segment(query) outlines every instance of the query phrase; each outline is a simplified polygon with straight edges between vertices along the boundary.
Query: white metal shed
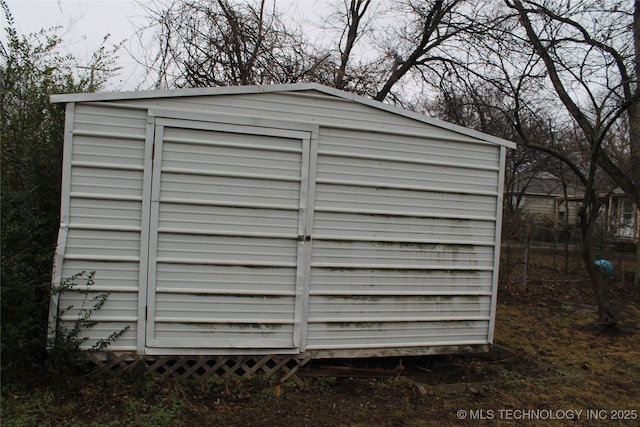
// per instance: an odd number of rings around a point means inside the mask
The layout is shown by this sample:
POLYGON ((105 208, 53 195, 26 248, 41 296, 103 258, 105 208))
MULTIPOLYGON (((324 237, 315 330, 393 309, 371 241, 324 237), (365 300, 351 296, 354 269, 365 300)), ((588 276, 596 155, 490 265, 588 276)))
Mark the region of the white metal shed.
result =
MULTIPOLYGON (((96 271, 94 292, 112 292, 104 307, 92 315, 98 326, 88 330, 86 346, 128 325, 130 329, 108 349, 117 352, 134 352, 140 355, 238 355, 299 354, 316 358, 433 354, 486 349, 492 343, 498 274, 505 149, 514 147, 514 143, 317 84, 295 84, 52 96, 52 102, 66 103, 66 114, 61 221, 54 276, 55 284, 80 271, 96 271)), ((51 299, 51 324, 75 321, 74 309, 58 319, 59 308, 79 303, 80 296, 72 292, 51 299)))

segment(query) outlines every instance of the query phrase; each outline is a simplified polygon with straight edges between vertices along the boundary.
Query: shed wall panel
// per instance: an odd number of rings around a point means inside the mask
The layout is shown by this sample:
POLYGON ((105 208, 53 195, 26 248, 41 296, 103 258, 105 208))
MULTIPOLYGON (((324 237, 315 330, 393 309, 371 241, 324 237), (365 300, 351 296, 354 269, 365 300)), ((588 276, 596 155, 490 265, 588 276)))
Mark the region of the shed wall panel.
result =
MULTIPOLYGON (((106 339, 113 333, 128 327, 127 332, 108 348, 112 350, 132 351, 136 349, 140 263, 142 208, 142 189, 145 141, 146 112, 100 107, 80 104, 76 106, 72 128, 70 152, 65 153, 71 166, 69 187, 62 190, 68 199, 68 212, 63 212, 62 218, 68 228, 61 274, 63 280, 82 272, 95 272, 94 282, 89 291, 90 296, 106 293, 110 295, 103 307, 92 314, 90 320, 98 321, 97 325, 82 331, 80 338, 90 338, 84 345, 88 348, 100 339, 106 339)), ((90 309, 91 301, 85 301, 82 293, 69 291, 60 294, 59 303, 60 308, 74 307, 62 315, 62 324, 72 328, 83 302, 90 309)), ((75 287, 79 290, 87 289, 79 280, 75 287)))
MULTIPOLYGON (((168 110, 209 113, 220 113, 238 117, 258 117, 262 119, 285 120, 294 120, 299 123, 307 123, 353 130, 357 132, 368 131, 386 133, 390 135, 405 134, 423 135, 427 134, 435 140, 446 141, 465 141, 475 145, 486 144, 475 138, 435 126, 422 123, 412 119, 393 114, 364 105, 316 92, 300 93, 265 93, 173 98, 165 98, 160 101, 161 108, 168 110)), ((141 107, 157 108, 159 102, 149 99, 117 101, 123 105, 133 105, 141 107)))
POLYGON ((351 349, 378 347, 407 347, 413 344, 420 346, 456 344, 464 343, 471 344, 477 344, 486 343, 486 336, 489 318, 480 320, 462 320, 458 322, 448 321, 412 322, 345 322, 309 323, 309 337, 314 337, 307 346, 307 350, 353 348, 351 349))
POLYGON ((322 268, 316 267, 311 270, 311 280, 314 285, 309 295, 326 295, 330 296, 355 295, 359 296, 380 295, 414 296, 429 295, 491 295, 492 271, 429 269, 418 269, 412 270, 400 269, 350 268, 326 267, 322 268))
POLYGON ((485 246, 475 246, 463 244, 457 245, 439 245, 427 243, 402 243, 403 236, 398 236, 399 243, 383 242, 372 242, 333 240, 314 240, 312 266, 330 266, 354 268, 362 268, 367 266, 374 265, 381 269, 417 269, 424 268, 454 270, 492 270, 493 258, 493 247, 485 246))
POLYGON ((284 347, 290 347, 291 336, 293 332, 293 325, 273 324, 228 323, 211 323, 193 322, 186 320, 181 322, 158 322, 155 339, 170 344, 178 338, 188 348, 252 348, 269 347, 273 348, 284 347), (264 338, 258 342, 257 336, 264 338))
POLYGON ((269 324, 276 323, 285 324, 293 322, 294 296, 282 296, 266 295, 262 296, 242 295, 221 295, 206 293, 175 293, 161 292, 156 302, 156 314, 158 323, 164 319, 178 319, 199 320, 206 319, 206 323, 230 323, 269 324))
POLYGON ((66 259, 62 275, 63 279, 65 280, 78 273, 95 271, 95 284, 93 289, 107 292, 114 291, 122 291, 137 292, 139 279, 139 263, 136 261, 113 261, 111 262, 95 260, 86 260, 76 256, 77 259, 66 259))
POLYGON ((283 295, 292 295, 295 284, 295 268, 277 267, 239 266, 213 265, 195 267, 191 264, 163 263, 158 265, 156 275, 157 292, 229 295, 252 295, 256 296, 283 295))
MULTIPOLYGON (((117 292, 110 292, 104 305, 99 311, 95 311, 91 316, 91 320, 96 321, 114 321, 114 319, 125 319, 132 323, 137 322, 138 310, 136 300, 130 292, 117 292)), ((105 293, 87 288, 69 292, 66 299, 67 305, 67 309, 62 317, 62 320, 72 322, 79 318, 85 310, 92 308, 92 301, 105 293)))
POLYGON ((424 139, 405 135, 396 139, 389 135, 379 136, 366 131, 360 133, 324 128, 320 132, 317 167, 307 342, 307 350, 370 347, 444 345, 462 342, 488 342, 495 249, 499 171, 495 162, 499 157, 499 148, 456 141, 432 155, 421 144, 424 139), (374 153, 362 149, 370 140, 374 141, 374 153), (457 147, 461 154, 454 160, 457 147))
POLYGON ((149 294, 151 322, 148 326, 147 345, 153 348, 217 348, 224 352, 236 348, 294 348, 298 236, 303 176, 304 139, 284 136, 295 133, 241 125, 233 126, 182 120, 158 119, 156 127, 156 143, 162 146, 156 149, 154 184, 158 202, 152 209, 152 261, 153 280, 149 294))
POLYGON ((430 189, 441 188, 469 192, 473 191, 482 192, 495 192, 498 171, 492 170, 478 170, 456 165, 442 165, 423 163, 417 163, 405 160, 385 160, 381 158, 354 157, 350 155, 332 155, 319 152, 317 176, 319 180, 339 180, 345 182, 361 183, 370 186, 374 183, 379 183, 380 186, 390 186, 407 187, 415 189, 430 189))
POLYGON ((323 350, 487 343, 490 326, 500 193, 500 147, 477 138, 342 98, 313 91, 302 93, 275 92, 116 101, 109 106, 77 104, 72 149, 68 235, 64 271, 69 276, 73 269, 96 270, 96 291, 113 288, 115 297, 102 314, 104 320, 90 337, 102 337, 109 328, 124 324, 132 327, 116 345, 126 348, 136 347, 135 309, 141 307, 137 293, 140 257, 146 244, 152 252, 152 326, 150 345, 169 349, 240 348, 323 350), (146 108, 206 115, 215 114, 264 123, 272 119, 321 126, 317 144, 307 159, 300 139, 257 132, 163 125, 160 156, 154 160, 153 203, 159 204, 150 228, 152 242, 140 242, 147 212, 142 211, 148 117, 146 108), (308 303, 300 308, 298 291, 304 274, 308 274, 308 303), (306 323, 302 343, 293 343, 298 315, 306 323), (299 258, 304 245, 311 250, 309 264, 299 258), (301 237, 300 217, 311 220, 301 237), (308 189, 311 198, 308 204, 300 198, 308 189))
MULTIPOLYGON (((459 141, 446 141, 438 137, 440 132, 422 129, 418 131, 417 135, 422 135, 419 139, 414 136, 403 135, 381 132, 375 132, 371 129, 361 130, 350 130, 327 126, 322 129, 322 154, 336 152, 347 152, 352 155, 373 158, 403 158, 418 162, 437 164, 449 164, 479 169, 495 170, 498 159, 498 150, 490 150, 474 141, 463 140, 459 141), (345 148, 345 141, 349 141, 347 146, 345 148)), ((380 120, 390 120, 386 118, 380 120)))
POLYGON ((140 237, 138 232, 134 232, 110 230, 88 229, 70 229, 67 240, 66 251, 67 256, 77 259, 87 259, 87 261, 94 261, 102 259, 117 259, 123 257, 131 259, 139 258, 140 252, 140 237))
POLYGON ((325 236, 338 234, 349 238, 376 241, 398 241, 399 236, 403 236, 403 241, 409 242, 417 241, 437 243, 442 242, 464 244, 472 242, 490 245, 494 243, 495 235, 495 223, 487 220, 476 220, 449 218, 410 216, 370 214, 356 214, 336 212, 317 211, 314 216, 314 233, 317 239, 325 236))
POLYGON ((70 224, 98 228, 107 224, 113 227, 128 229, 141 227, 141 217, 142 215, 140 202, 123 200, 117 201, 92 198, 74 198, 74 202, 70 207, 70 224))
POLYGON ((121 139, 115 135, 107 133, 102 136, 90 135, 78 133, 74 139, 73 150, 73 162, 76 164, 111 165, 115 167, 133 168, 134 170, 138 170, 143 167, 144 148, 144 139, 121 139))
POLYGON ((161 194, 162 199, 193 199, 198 205, 206 202, 220 204, 224 202, 237 204, 247 202, 276 205, 286 207, 297 206, 300 188, 300 183, 275 180, 268 186, 264 180, 249 178, 238 178, 172 173, 168 172, 163 178, 161 194))
POLYGON ((98 166, 94 167, 77 166, 72 169, 71 193, 82 193, 98 195, 107 195, 131 197, 136 197, 142 200, 142 171, 138 170, 129 170, 120 167, 112 169, 98 166))
POLYGON ((158 227, 160 229, 198 230, 202 232, 209 230, 216 230, 230 234, 264 233, 265 229, 274 234, 285 235, 292 235, 296 233, 298 222, 298 212, 293 210, 243 207, 212 206, 192 204, 186 210, 184 204, 167 202, 160 213, 158 227))
POLYGON ((295 262, 298 246, 289 239, 248 238, 213 235, 181 234, 170 233, 159 230, 157 258, 162 262, 183 262, 193 264, 200 262, 205 265, 210 263, 215 264, 235 263, 239 265, 247 264, 268 265, 276 263, 295 267, 295 262))
MULTIPOLYGON (((123 322, 101 319, 92 328, 82 330, 78 335, 78 339, 87 339, 81 347, 83 349, 89 349, 100 340, 108 340, 111 335, 115 332, 124 331, 125 328, 129 327, 121 336, 107 347, 108 351, 119 352, 117 351, 128 352, 135 351, 136 347, 136 337, 137 331, 135 322, 123 322)), ((69 328, 74 328, 74 322, 66 322, 62 321, 61 326, 69 328)))
POLYGON ((330 183, 323 183, 320 179, 316 185, 316 211, 334 211, 338 210, 343 212, 368 213, 375 215, 403 215, 408 212, 412 213, 416 216, 429 216, 438 218, 449 217, 464 219, 478 219, 495 220, 497 196, 491 196, 405 190, 380 187, 369 187, 346 184, 330 183))
POLYGON ((440 318, 448 319, 462 316, 481 317, 486 315, 490 308, 490 295, 480 296, 457 296, 441 295, 421 296, 411 295, 405 296, 383 295, 372 295, 352 296, 343 295, 339 296, 311 296, 309 318, 310 322, 344 322, 348 321, 357 322, 393 322, 410 319, 417 320, 440 318))
POLYGON ((128 139, 135 138, 140 139, 144 141, 145 135, 145 126, 147 118, 147 112, 143 110, 138 110, 124 109, 113 106, 97 105, 93 103, 77 103, 76 108, 74 122, 74 131, 88 131, 97 133, 126 135, 128 139))

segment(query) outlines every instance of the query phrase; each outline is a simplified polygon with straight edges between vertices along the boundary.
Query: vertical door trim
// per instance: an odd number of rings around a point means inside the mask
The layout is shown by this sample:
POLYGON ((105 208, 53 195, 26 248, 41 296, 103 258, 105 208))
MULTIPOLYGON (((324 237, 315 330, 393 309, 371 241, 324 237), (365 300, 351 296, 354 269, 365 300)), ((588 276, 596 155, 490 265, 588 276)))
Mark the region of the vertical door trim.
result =
POLYGON ((146 316, 148 295, 149 273, 149 257, 150 253, 149 246, 151 220, 150 216, 151 208, 152 177, 153 167, 155 128, 155 120, 153 116, 148 116, 146 126, 143 185, 141 225, 141 248, 139 270, 138 318, 137 329, 137 354, 144 355, 146 346, 146 328, 147 320, 146 316))
POLYGON ((150 342, 154 340, 155 320, 156 269, 157 265, 158 230, 160 193, 160 183, 162 163, 162 148, 164 133, 164 126, 155 124, 153 155, 152 182, 150 196, 150 230, 148 242, 148 279, 145 312, 141 314, 146 317, 146 332, 145 347, 150 342))
POLYGON ((499 146, 499 161, 496 210, 494 251, 492 286, 490 309, 490 315, 487 340, 488 344, 493 344, 494 337, 495 321, 497 306, 497 297, 499 281, 500 252, 501 246, 502 220, 504 197, 503 191, 505 182, 506 146, 499 146))
MULTIPOLYGON (((68 103, 65 109, 65 120, 63 140, 63 153, 61 187, 61 198, 59 227, 55 252, 54 256, 52 276, 54 286, 60 286, 62 282, 63 271, 70 217, 71 179, 73 140, 74 139, 73 132, 75 120, 75 103, 68 103)), ((48 319, 48 328, 47 335, 50 343, 53 343, 57 330, 59 311, 59 304, 60 292, 52 292, 50 299, 48 319)))
POLYGON ((318 148, 319 130, 313 130, 311 135, 307 166, 308 167, 307 180, 307 196, 305 226, 303 234, 305 237, 301 243, 301 247, 298 254, 298 262, 304 266, 304 273, 300 278, 299 286, 300 300, 296 302, 296 316, 300 316, 300 320, 301 327, 299 333, 300 352, 305 352, 307 343, 311 274, 311 263, 313 242, 312 238, 314 213, 315 207, 315 193, 317 169, 318 148))
POLYGON ((298 245, 296 263, 297 261, 295 291, 294 314, 293 344, 296 349, 304 346, 306 338, 304 331, 306 331, 306 312, 305 308, 308 294, 309 270, 310 236, 307 232, 308 226, 307 222, 309 209, 313 199, 309 196, 309 169, 311 146, 313 139, 311 133, 309 136, 302 140, 303 146, 301 165, 301 177, 298 220, 298 245))

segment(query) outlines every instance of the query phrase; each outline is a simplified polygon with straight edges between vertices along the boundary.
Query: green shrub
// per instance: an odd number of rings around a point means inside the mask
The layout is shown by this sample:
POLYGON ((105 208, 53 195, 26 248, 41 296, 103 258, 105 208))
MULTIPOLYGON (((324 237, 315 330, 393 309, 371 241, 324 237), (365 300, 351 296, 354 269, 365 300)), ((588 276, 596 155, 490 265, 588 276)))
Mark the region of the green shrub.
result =
POLYGON ((114 52, 106 52, 102 47, 92 56, 93 65, 98 72, 82 77, 74 75, 76 60, 72 56, 59 53, 61 39, 55 34, 58 29, 44 30, 27 36, 19 35, 5 0, 0 0, 7 21, 5 42, 0 43, 0 111, 1 147, 0 202, 2 207, 0 222, 0 255, 1 353, 1 373, 4 383, 14 378, 24 382, 27 375, 41 379, 46 358, 48 309, 51 292, 51 275, 59 225, 61 173, 64 120, 64 105, 51 105, 49 98, 50 94, 84 92, 100 87, 113 72, 112 62, 114 52))
MULTIPOLYGON (((86 365, 86 358, 82 355, 81 346, 89 339, 85 336, 80 336, 83 331, 93 328, 97 323, 91 319, 92 314, 101 309, 107 300, 110 294, 105 292, 92 295, 90 290, 95 283, 95 271, 87 273, 83 271, 68 278, 58 287, 53 289, 54 294, 61 295, 68 292, 78 292, 83 296, 82 303, 77 309, 77 317, 70 326, 63 322, 58 321, 48 344, 50 351, 47 358, 47 365, 49 369, 57 374, 71 374, 81 370, 86 365)), ((129 325, 121 330, 113 332, 109 337, 97 340, 88 351, 100 351, 105 349, 129 329, 129 325)), ((71 305, 59 310, 58 319, 76 307, 71 305)))

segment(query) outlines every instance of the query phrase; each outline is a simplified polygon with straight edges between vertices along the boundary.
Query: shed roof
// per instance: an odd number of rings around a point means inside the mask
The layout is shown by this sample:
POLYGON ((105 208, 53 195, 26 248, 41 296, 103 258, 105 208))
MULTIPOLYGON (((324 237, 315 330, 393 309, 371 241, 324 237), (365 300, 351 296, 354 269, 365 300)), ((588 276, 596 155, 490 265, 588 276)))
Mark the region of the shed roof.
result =
POLYGON ((52 95, 50 98, 52 103, 69 103, 73 102, 112 101, 140 99, 173 98, 180 97, 249 94, 272 92, 291 92, 314 91, 340 98, 398 115, 484 141, 514 149, 517 145, 510 141, 457 125, 357 95, 315 83, 298 83, 292 84, 217 87, 138 91, 68 94, 52 95))

